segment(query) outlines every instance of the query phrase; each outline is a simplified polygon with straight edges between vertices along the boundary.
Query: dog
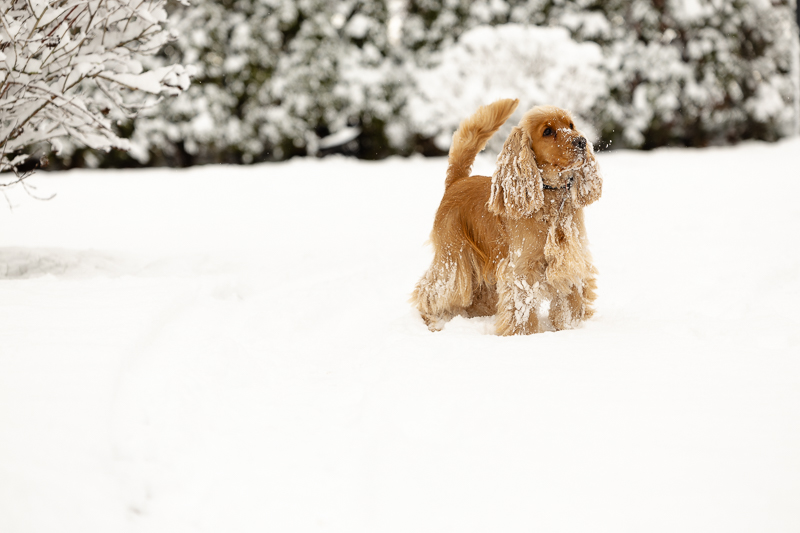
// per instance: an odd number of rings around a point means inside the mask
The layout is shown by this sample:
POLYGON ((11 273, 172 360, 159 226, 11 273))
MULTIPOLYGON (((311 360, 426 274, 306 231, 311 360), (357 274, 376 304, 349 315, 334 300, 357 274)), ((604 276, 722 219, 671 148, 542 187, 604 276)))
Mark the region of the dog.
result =
POLYGON ((519 99, 503 99, 482 107, 473 115, 462 122, 454 135, 449 155, 444 194, 436 214, 430 238, 434 251, 433 263, 417 284, 411 299, 430 331, 438 331, 454 316, 495 316, 496 334, 501 335, 524 335, 542 332, 538 312, 543 302, 550 301, 549 320, 555 331, 570 328, 593 316, 597 273, 588 250, 583 208, 601 197, 602 179, 591 143, 574 126, 574 121, 568 111, 552 106, 535 107, 526 113, 504 142, 493 177, 469 175, 476 156, 518 106, 519 99))

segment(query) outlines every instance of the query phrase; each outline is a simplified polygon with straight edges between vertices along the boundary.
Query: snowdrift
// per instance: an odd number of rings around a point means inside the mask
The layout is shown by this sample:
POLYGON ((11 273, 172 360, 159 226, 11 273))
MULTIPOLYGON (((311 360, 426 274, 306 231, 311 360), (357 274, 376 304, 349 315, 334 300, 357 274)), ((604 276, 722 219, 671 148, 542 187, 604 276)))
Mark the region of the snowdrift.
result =
MULTIPOLYGON (((798 139, 773 145, 747 144, 734 148, 599 154, 605 179, 603 198, 587 209, 588 238, 600 273, 597 316, 576 330, 510 338, 493 337, 491 319, 453 319, 441 333, 430 333, 406 300, 431 259, 425 244, 442 190, 446 160, 392 159, 378 163, 333 158, 248 167, 39 174, 33 183, 58 197, 48 203, 15 196, 16 210, 0 212, 0 532, 334 531, 339 532, 548 531, 577 532, 793 532, 800 529, 800 268, 798 139)), ((481 159, 477 171, 490 174, 493 161, 481 159)))

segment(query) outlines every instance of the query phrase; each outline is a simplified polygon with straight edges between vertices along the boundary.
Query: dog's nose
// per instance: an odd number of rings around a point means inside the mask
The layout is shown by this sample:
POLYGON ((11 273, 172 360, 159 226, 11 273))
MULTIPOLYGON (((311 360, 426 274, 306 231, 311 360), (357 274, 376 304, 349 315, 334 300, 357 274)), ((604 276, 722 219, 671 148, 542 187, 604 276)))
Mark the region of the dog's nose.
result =
POLYGON ((582 150, 582 151, 586 149, 586 139, 583 137, 577 137, 572 140, 572 145, 577 149, 582 150))

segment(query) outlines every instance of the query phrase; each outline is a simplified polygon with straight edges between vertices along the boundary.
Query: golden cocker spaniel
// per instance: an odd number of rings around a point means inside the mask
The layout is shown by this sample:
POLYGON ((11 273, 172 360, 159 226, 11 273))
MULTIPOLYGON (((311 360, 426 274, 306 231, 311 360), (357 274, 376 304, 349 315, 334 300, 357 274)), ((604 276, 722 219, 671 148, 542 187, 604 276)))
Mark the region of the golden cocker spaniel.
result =
POLYGON ((549 320, 556 330, 568 328, 592 316, 596 285, 596 273, 588 249, 582 208, 601 197, 602 181, 591 144, 574 126, 574 121, 567 111, 551 106, 536 107, 527 112, 505 141, 492 177, 469 175, 475 157, 518 106, 519 100, 505 99, 480 108, 474 115, 462 122, 454 135, 449 157, 443 198, 436 214, 430 239, 434 249, 434 261, 415 287, 412 300, 431 331, 440 330, 446 321, 459 314, 469 317, 496 315, 496 332, 501 335, 529 334, 541 331, 537 312, 543 302, 550 301, 549 320))

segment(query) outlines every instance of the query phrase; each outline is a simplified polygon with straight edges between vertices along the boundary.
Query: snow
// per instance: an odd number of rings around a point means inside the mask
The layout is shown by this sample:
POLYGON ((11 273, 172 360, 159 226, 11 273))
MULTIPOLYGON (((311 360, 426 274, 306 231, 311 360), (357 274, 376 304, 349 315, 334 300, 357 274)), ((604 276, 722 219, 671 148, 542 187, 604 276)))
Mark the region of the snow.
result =
POLYGON ((346 32, 349 36, 355 39, 364 39, 368 32, 372 23, 369 17, 357 12, 347 24, 346 32))
MULTIPOLYGON (((795 164, 799 138, 772 145, 753 143, 731 148, 598 153, 604 177, 603 198, 586 209, 591 248, 600 273, 596 316, 575 330, 507 338, 493 336, 491 319, 454 319, 439 333, 430 333, 406 300, 432 258, 425 242, 442 192, 446 160, 417 158, 367 162, 330 158, 253 166, 134 171, 76 171, 33 176, 39 194, 58 193, 49 203, 15 195, 13 211, 0 211, 0 532, 340 531, 345 532, 445 531, 794 532, 800 528, 800 249, 796 246, 800 215, 795 164)), ((479 159, 476 171, 490 176, 494 158, 479 159)))
POLYGON ((792 102, 793 100, 794 118, 794 128, 793 132, 795 136, 800 136, 800 35, 795 34, 792 39, 792 66, 791 68, 793 89, 794 87, 792 102))
POLYGON ((345 144, 357 138, 361 132, 361 128, 347 127, 335 133, 324 137, 319 140, 319 149, 327 149, 345 144))

